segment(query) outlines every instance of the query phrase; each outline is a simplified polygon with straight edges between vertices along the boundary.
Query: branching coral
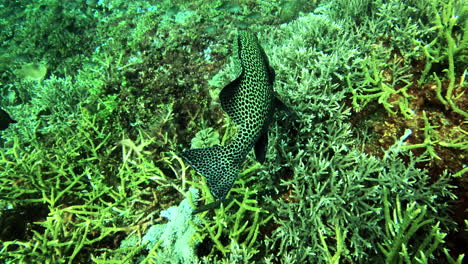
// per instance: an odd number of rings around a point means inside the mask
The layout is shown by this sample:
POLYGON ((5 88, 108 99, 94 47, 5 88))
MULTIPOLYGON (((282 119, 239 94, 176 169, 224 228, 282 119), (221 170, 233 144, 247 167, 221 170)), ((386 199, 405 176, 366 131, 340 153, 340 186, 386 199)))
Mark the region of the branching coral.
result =
MULTIPOLYGON (((172 152, 187 144, 199 128, 215 127, 225 131, 223 137, 206 129, 192 140, 194 145, 225 143, 234 130, 229 125, 222 127, 219 104, 206 100, 214 85, 224 85, 228 70, 222 68, 235 26, 249 21, 269 55, 276 73, 275 90, 296 114, 291 126, 273 126, 266 163, 261 166, 250 159, 232 190, 232 198, 191 216, 187 208, 184 219, 197 219, 190 232, 185 244, 191 253, 190 259, 203 263, 287 263, 396 262, 400 261, 431 262, 436 257, 461 264, 463 256, 450 256, 443 234, 453 230, 452 220, 448 217, 448 201, 454 199, 449 174, 422 170, 422 164, 445 161, 440 147, 461 151, 466 150, 466 121, 456 119, 448 120, 430 111, 441 105, 465 117, 463 89, 466 71, 456 66, 466 60, 466 28, 457 0, 433 0, 429 9, 424 1, 336 1, 332 4, 322 2, 314 13, 300 14, 296 8, 291 16, 280 10, 288 5, 267 2, 241 1, 245 5, 202 1, 165 2, 139 1, 79 1, 63 6, 57 1, 46 0, 43 7, 14 1, 5 3, 0 24, 7 29, 0 34, 3 49, 14 54, 3 60, 6 71, 1 77, 1 103, 7 105, 19 122, 14 128, 3 131, 0 153, 0 219, 2 242, 0 256, 4 262, 35 263, 72 262, 87 263, 155 262, 162 255, 175 252, 175 244, 141 243, 150 226, 167 224, 160 212, 180 203, 190 187, 199 189, 198 207, 207 206, 214 202, 202 178, 194 173, 172 152), (422 127, 411 134, 401 125, 388 132, 391 142, 379 157, 363 153, 373 132, 349 123, 351 118, 369 119, 368 106, 383 109, 374 120, 382 122, 382 112, 394 119, 400 117, 422 127), (26 61, 40 61, 45 58, 50 67, 40 83, 20 80, 9 69, 26 61), (20 235, 9 233, 18 218, 23 227, 20 235), (428 99, 432 109, 422 109, 420 99, 428 99), (208 81, 218 70, 221 81, 208 81), (423 155, 417 157, 409 150, 423 150, 423 155), (25 210, 39 208, 33 218, 25 210), (451 130, 445 138, 439 131, 446 128, 451 130), (257 16, 262 10, 275 16, 257 16), (282 16, 286 23, 273 27, 282 16)), ((466 175, 466 166, 455 175, 466 175)))
POLYGON ((347 75, 347 83, 352 93, 353 106, 359 111, 363 109, 370 101, 377 98, 378 103, 383 105, 383 106, 390 114, 396 114, 397 112, 394 108, 394 106, 398 106, 401 114, 408 118, 413 118, 414 112, 409 106, 409 99, 414 98, 414 96, 409 95, 407 91, 409 87, 414 84, 410 81, 409 66, 407 65, 401 65, 401 59, 395 57, 390 63, 389 69, 384 71, 385 65, 383 61, 378 59, 374 56, 368 57, 361 63, 365 73, 365 78, 362 83, 363 87, 357 88, 353 88, 350 78, 351 74, 347 75), (371 85, 370 89, 365 87, 371 85), (387 75, 391 73, 391 77, 387 75))
MULTIPOLYGON (((466 15, 466 8, 460 8, 461 4, 454 0, 443 1, 431 1, 433 19, 432 22, 434 26, 430 29, 436 33, 436 37, 431 42, 426 45, 420 45, 426 57, 426 64, 423 72, 421 76, 420 83, 424 81, 429 74, 433 65, 437 63, 447 62, 448 66, 445 70, 449 82, 446 88, 445 96, 442 95, 442 86, 439 74, 433 72, 433 76, 437 84, 437 96, 441 102, 450 106, 453 110, 466 118, 468 114, 465 110, 458 107, 456 103, 457 99, 454 95, 454 90, 456 87, 456 78, 455 59, 458 55, 460 61, 467 58, 465 50, 468 46, 468 40, 466 32, 458 33, 455 30, 455 26, 465 26, 465 31, 468 23, 459 20, 466 15)), ((462 71, 461 76, 460 87, 463 87, 464 83, 463 81, 465 77, 467 69, 458 69, 458 72, 462 71)), ((458 97, 462 96, 464 92, 461 92, 458 97)))

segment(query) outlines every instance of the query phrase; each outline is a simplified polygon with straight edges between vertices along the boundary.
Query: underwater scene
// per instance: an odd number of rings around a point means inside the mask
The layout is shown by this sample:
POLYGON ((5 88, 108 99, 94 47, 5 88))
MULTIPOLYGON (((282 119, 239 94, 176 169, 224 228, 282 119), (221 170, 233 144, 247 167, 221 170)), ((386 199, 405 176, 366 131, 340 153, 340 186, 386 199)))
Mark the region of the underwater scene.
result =
POLYGON ((468 247, 468 2, 461 0, 196 0, 192 1, 146 0, 0 0, 0 263, 95 263, 100 264, 139 263, 249 263, 256 264, 303 263, 384 263, 388 264, 429 263, 465 264, 468 247))

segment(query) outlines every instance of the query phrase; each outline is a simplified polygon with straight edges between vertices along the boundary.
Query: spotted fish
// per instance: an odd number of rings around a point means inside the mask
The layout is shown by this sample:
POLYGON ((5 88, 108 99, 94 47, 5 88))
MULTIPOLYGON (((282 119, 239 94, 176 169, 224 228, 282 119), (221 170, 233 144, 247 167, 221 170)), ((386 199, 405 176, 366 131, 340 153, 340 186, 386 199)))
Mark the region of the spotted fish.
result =
POLYGON ((273 87, 275 76, 274 70, 269 65, 268 59, 256 36, 249 31, 240 31, 237 38, 237 60, 240 64, 241 71, 239 77, 222 89, 219 96, 222 108, 228 114, 238 127, 236 136, 230 143, 224 146, 219 145, 207 148, 191 149, 178 154, 199 173, 206 177, 208 186, 213 196, 219 199, 224 199, 233 184, 249 151, 254 147, 256 158, 259 162, 264 163, 268 140, 268 128, 277 109, 285 110, 285 105, 275 97, 273 87))

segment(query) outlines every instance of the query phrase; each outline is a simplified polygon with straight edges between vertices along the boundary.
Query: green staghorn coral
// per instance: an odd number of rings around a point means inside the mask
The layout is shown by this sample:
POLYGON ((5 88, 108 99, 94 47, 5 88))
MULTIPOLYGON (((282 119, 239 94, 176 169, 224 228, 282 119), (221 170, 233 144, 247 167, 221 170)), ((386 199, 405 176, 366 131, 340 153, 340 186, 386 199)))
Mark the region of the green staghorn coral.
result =
POLYGON ((450 212, 449 204, 456 203, 453 185, 463 187, 466 140, 464 77, 466 14, 459 0, 407 1, 310 1, 301 9, 299 1, 77 1, 65 4, 54 0, 35 2, 8 1, 1 4, 1 51, 7 55, 1 55, 0 104, 19 122, 0 132, 0 228, 0 262, 29 263, 123 263, 156 262, 157 257, 172 251, 174 259, 182 255, 171 245, 153 245, 150 256, 141 241, 151 226, 170 223, 160 212, 181 204, 191 186, 199 190, 198 209, 213 202, 202 176, 195 175, 172 151, 189 145, 191 140, 200 147, 225 141, 236 132, 232 124, 226 123, 215 93, 231 80, 236 67, 227 60, 237 27, 247 27, 256 33, 276 72, 275 89, 298 116, 271 127, 268 152, 264 165, 256 163, 250 153, 231 192, 232 199, 192 216, 187 209, 183 215, 199 222, 192 231, 191 257, 195 263, 246 263, 311 262, 316 263, 373 262, 463 263, 462 251, 449 242, 458 239, 455 229, 466 229, 465 220, 450 212), (21 79, 15 73, 23 65, 33 61, 47 63, 47 72, 40 82, 21 79))

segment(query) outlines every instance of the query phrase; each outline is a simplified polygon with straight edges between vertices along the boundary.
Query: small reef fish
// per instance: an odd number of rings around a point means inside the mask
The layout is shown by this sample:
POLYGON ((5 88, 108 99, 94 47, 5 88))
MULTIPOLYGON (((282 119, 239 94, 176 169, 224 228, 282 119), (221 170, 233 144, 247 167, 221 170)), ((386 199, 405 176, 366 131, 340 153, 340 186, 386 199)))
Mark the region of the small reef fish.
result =
POLYGON ((13 123, 17 123, 18 122, 12 119, 11 118, 7 112, 2 109, 0 109, 0 130, 4 130, 8 128, 9 124, 13 123))
POLYGON ((257 38, 251 31, 243 30, 239 32, 236 42, 238 61, 241 67, 240 76, 223 88, 219 95, 222 108, 238 126, 237 134, 231 142, 223 147, 219 145, 207 148, 191 149, 178 154, 200 174, 206 177, 208 186, 213 196, 219 199, 224 199, 228 193, 237 177, 249 151, 254 147, 257 161, 264 163, 268 140, 268 129, 276 110, 288 110, 281 101, 275 97, 273 86, 275 75, 274 71, 269 64, 268 59, 257 38))

